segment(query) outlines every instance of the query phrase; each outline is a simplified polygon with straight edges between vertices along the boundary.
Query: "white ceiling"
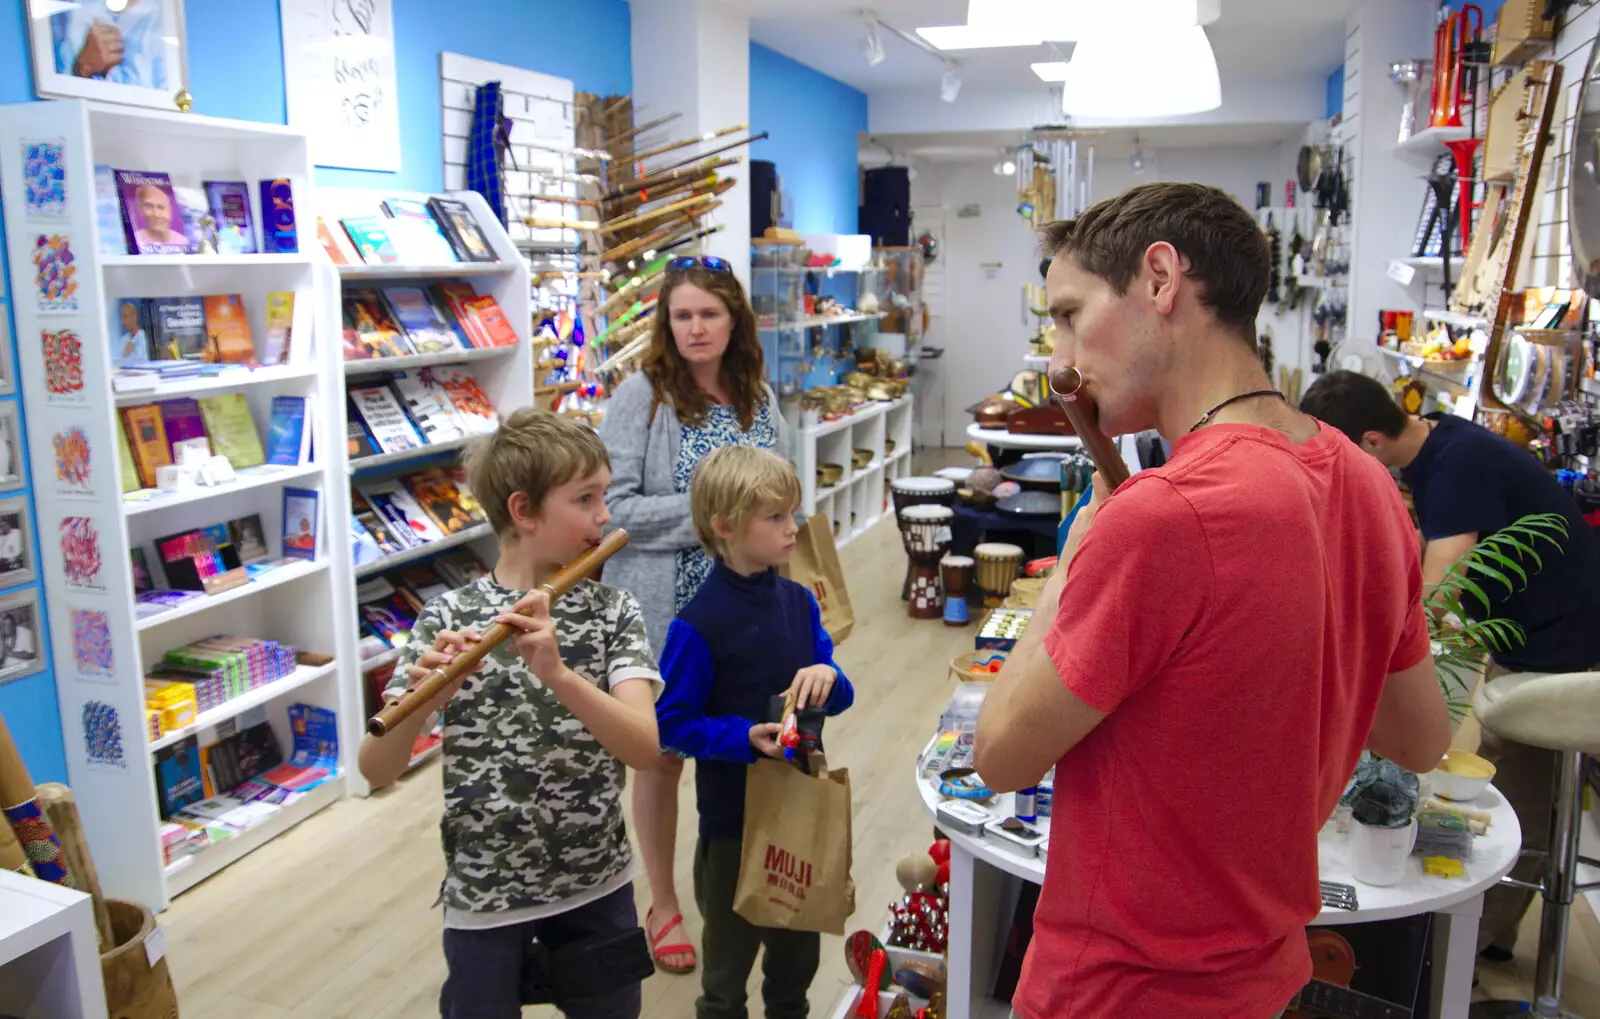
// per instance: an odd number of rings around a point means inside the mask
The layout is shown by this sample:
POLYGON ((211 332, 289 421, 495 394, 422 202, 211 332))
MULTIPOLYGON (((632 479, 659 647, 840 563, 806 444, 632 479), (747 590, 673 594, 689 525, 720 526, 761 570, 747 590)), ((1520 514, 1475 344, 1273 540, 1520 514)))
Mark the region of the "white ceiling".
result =
MULTIPOLYGON (((944 69, 936 58, 889 33, 881 33, 887 58, 876 67, 869 67, 857 43, 866 32, 858 13, 868 7, 886 22, 909 33, 922 26, 966 23, 967 0, 724 0, 750 12, 750 39, 864 91, 937 82, 944 69)), ((1208 28, 1223 80, 1326 76, 1343 62, 1346 18, 1358 0, 1222 0, 1220 18, 1208 28)), ((1028 64, 1057 58, 1047 44, 1036 47, 961 51, 949 54, 963 64, 964 88, 1014 88, 1041 85, 1028 64)))
MULTIPOLYGON (((1126 158, 1132 151, 1135 134, 1146 152, 1197 148, 1269 146, 1300 136, 1306 128, 1303 122, 1202 125, 1147 125, 1137 129, 1121 128, 1081 132, 1082 141, 1095 147, 1097 158, 1126 158)), ((935 162, 994 161, 1000 149, 1017 144, 1022 138, 1017 132, 946 132, 934 134, 866 134, 861 137, 860 147, 864 163, 881 163, 892 154, 896 159, 917 158, 935 162)))

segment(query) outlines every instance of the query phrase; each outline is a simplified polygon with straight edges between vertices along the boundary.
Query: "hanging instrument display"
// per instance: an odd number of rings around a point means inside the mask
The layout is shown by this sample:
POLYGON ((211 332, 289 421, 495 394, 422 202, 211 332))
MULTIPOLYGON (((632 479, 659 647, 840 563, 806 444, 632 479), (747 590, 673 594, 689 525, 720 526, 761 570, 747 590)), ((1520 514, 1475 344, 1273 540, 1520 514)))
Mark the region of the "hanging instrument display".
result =
MULTIPOLYGON (((472 671, 483 658, 515 635, 516 630, 498 622, 483 633, 481 640, 455 657, 450 663, 429 673, 407 689, 401 697, 385 705, 367 724, 367 733, 381 737, 429 703, 446 687, 472 671)), ((627 531, 619 529, 606 536, 599 544, 584 553, 537 589, 547 592, 552 603, 573 589, 629 542, 627 531)))

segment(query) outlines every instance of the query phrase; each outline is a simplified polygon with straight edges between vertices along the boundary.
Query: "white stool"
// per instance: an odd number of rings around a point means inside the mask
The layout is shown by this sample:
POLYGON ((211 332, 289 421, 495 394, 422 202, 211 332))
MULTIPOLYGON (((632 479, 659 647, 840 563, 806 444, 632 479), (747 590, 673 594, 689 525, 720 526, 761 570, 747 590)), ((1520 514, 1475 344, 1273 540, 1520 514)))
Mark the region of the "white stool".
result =
MULTIPOLYGON (((1557 769, 1551 821, 1542 880, 1534 883, 1505 878, 1504 883, 1541 892, 1543 902, 1532 1015, 1570 1016, 1560 1009, 1571 907, 1577 893, 1600 886, 1600 882, 1581 884, 1575 879, 1578 862, 1600 867, 1600 863, 1578 854, 1586 758, 1600 754, 1600 671, 1558 674, 1513 673, 1482 684, 1474 700, 1474 712, 1482 727, 1502 739, 1557 752, 1557 769)), ((1491 1002, 1473 1006, 1473 1017, 1514 1014, 1504 1009, 1511 1003, 1491 1002)), ((1517 1002, 1515 1012, 1527 1007, 1517 1002)))

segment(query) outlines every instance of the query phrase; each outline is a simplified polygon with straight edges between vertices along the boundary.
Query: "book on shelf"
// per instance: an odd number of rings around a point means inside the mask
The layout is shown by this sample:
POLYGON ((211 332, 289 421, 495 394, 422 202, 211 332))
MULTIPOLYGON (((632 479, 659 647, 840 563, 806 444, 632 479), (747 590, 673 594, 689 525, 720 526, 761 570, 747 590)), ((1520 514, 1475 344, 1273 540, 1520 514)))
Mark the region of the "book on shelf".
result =
POLYGON ((117 169, 113 173, 119 198, 122 224, 130 252, 143 255, 180 255, 189 253, 190 244, 178 199, 168 173, 117 169))
POLYGON ((389 218, 386 226, 391 243, 399 254, 400 260, 406 263, 424 265, 453 263, 458 261, 456 250, 425 202, 413 199, 390 197, 383 201, 380 208, 389 218))
POLYGON ((270 554, 265 538, 265 533, 259 513, 250 515, 229 521, 227 527, 229 538, 237 551, 241 564, 248 565, 268 560, 270 554))
POLYGON ((347 458, 351 460, 377 455, 380 451, 367 429, 360 415, 356 410, 353 401, 347 400, 346 438, 347 446, 347 458))
POLYGON ((451 474, 443 468, 432 468, 403 476, 400 480, 420 506, 445 534, 456 534, 483 521, 481 517, 475 518, 451 474))
POLYGON ((359 514, 351 513, 350 532, 353 564, 358 567, 380 560, 386 554, 372 533, 362 521, 359 514))
POLYGON ((120 197, 114 168, 106 164, 99 164, 94 167, 94 205, 99 238, 99 251, 100 255, 123 256, 128 254, 127 236, 122 222, 120 197))
POLYGON ((346 288, 342 298, 344 325, 344 342, 343 359, 347 361, 413 355, 416 351, 392 315, 387 304, 377 290, 369 288, 346 288))
POLYGON ((435 378, 431 370, 426 368, 396 373, 390 384, 405 411, 427 443, 446 442, 464 438, 467 434, 449 396, 435 378))
POLYGON ((275 254, 293 254, 299 251, 292 181, 282 178, 276 178, 259 181, 260 205, 262 216, 262 252, 275 254))
POLYGON ((393 584, 385 577, 376 577, 357 586, 357 606, 363 631, 377 637, 392 649, 402 647, 409 641, 411 629, 415 626, 416 611, 399 593, 393 584))
POLYGON ((335 265, 356 264, 360 262, 359 255, 349 248, 348 236, 342 228, 336 233, 329 229, 323 217, 317 216, 317 230, 319 242, 329 258, 335 265))
POLYGON ((351 491, 352 515, 355 523, 360 525, 367 533, 383 555, 389 555, 402 551, 411 545, 394 535, 374 509, 356 489, 351 491))
POLYGON ((256 350, 241 296, 236 293, 204 296, 207 343, 205 361, 247 364, 256 362, 256 350))
POLYGON ((432 600, 449 592, 451 587, 431 564, 419 563, 404 566, 388 576, 396 591, 415 613, 420 613, 425 605, 432 600))
POLYGON ((311 462, 310 448, 312 433, 310 404, 304 396, 279 396, 272 399, 270 410, 266 462, 278 465, 293 466, 311 462))
POLYGON ((160 297, 152 299, 150 316, 152 355, 157 360, 204 360, 208 345, 205 302, 199 297, 160 297))
POLYGON ((205 181, 202 185, 206 195, 208 207, 216 225, 219 252, 229 254, 255 254, 258 250, 251 210, 251 199, 248 183, 244 181, 205 181))
POLYGON ((409 286, 385 287, 381 292, 393 316, 392 320, 403 333, 416 353, 424 354, 463 349, 465 345, 460 340, 457 332, 446 319, 424 288, 409 286))
POLYGON ((432 564, 442 577, 455 588, 464 587, 487 575, 490 570, 470 549, 462 547, 445 551, 432 560, 432 564))
POLYGON ((206 218, 211 215, 207 197, 202 188, 174 185, 173 191, 185 230, 188 254, 200 254, 204 250, 203 245, 207 238, 206 227, 206 218))
POLYGON ((247 400, 242 393, 234 392, 199 398, 198 403, 206 434, 210 437, 213 453, 227 458, 236 470, 260 465, 266 463, 266 455, 247 400))
POLYGON ((386 385, 371 386, 353 386, 348 391, 353 408, 360 417, 377 446, 384 454, 419 448, 427 444, 422 434, 406 413, 394 391, 386 385))
POLYGON ((499 415, 472 373, 461 367, 447 365, 430 368, 430 378, 445 392, 462 431, 470 436, 492 434, 499 426, 499 415))
POLYGON ((203 453, 208 456, 211 452, 203 417, 198 401, 192 398, 175 398, 157 402, 162 420, 164 434, 171 454, 169 462, 182 464, 184 460, 179 453, 184 444, 194 440, 205 444, 203 453))
POLYGON ((158 468, 172 463, 171 449, 167 440, 160 408, 152 404, 124 408, 121 415, 129 442, 131 457, 136 466, 138 487, 155 488, 157 484, 156 473, 158 468))
POLYGON ((188 806, 205 798, 207 794, 197 737, 190 735, 155 752, 154 761, 160 816, 170 818, 188 806))
POLYGON ((265 346, 261 352, 261 363, 269 365, 290 363, 290 352, 295 304, 295 293, 287 291, 275 291, 267 294, 265 346))
POLYGON ((316 560, 320 527, 320 498, 317 490, 289 487, 283 489, 283 525, 282 548, 285 557, 308 560, 316 560))
POLYGON ((396 538, 412 547, 443 539, 444 534, 428 514, 424 512, 399 479, 391 479, 383 481, 361 484, 355 488, 373 508, 385 525, 396 538))
POLYGON ((394 264, 401 260, 389 234, 387 220, 377 215, 345 217, 339 221, 360 259, 367 264, 394 264))
POLYGON ((453 199, 437 196, 428 199, 428 207, 451 244, 460 260, 476 262, 493 262, 498 260, 487 237, 466 203, 453 199))
POLYGON ((113 368, 130 361, 139 362, 149 361, 151 354, 145 302, 139 298, 110 298, 108 302, 110 309, 108 340, 113 368))

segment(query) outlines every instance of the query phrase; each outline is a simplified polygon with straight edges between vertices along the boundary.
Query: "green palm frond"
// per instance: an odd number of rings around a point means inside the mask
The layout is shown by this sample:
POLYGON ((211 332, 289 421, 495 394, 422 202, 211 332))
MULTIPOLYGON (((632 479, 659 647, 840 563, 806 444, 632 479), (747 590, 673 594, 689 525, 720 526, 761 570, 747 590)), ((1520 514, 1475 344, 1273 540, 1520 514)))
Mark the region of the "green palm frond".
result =
POLYGON ((1542 569, 1544 562, 1538 551, 1542 543, 1560 552, 1569 534, 1568 521, 1558 513, 1528 515, 1479 542, 1449 568, 1441 582, 1424 593, 1438 681, 1452 716, 1458 719, 1467 712, 1469 685, 1485 667, 1491 654, 1508 652, 1523 643, 1527 634, 1521 625, 1506 619, 1472 620, 1465 606, 1474 601, 1485 613, 1491 608, 1490 592, 1498 588, 1508 596, 1526 589, 1531 575, 1542 569), (1437 616, 1454 615, 1462 624, 1460 630, 1440 622, 1437 616))

